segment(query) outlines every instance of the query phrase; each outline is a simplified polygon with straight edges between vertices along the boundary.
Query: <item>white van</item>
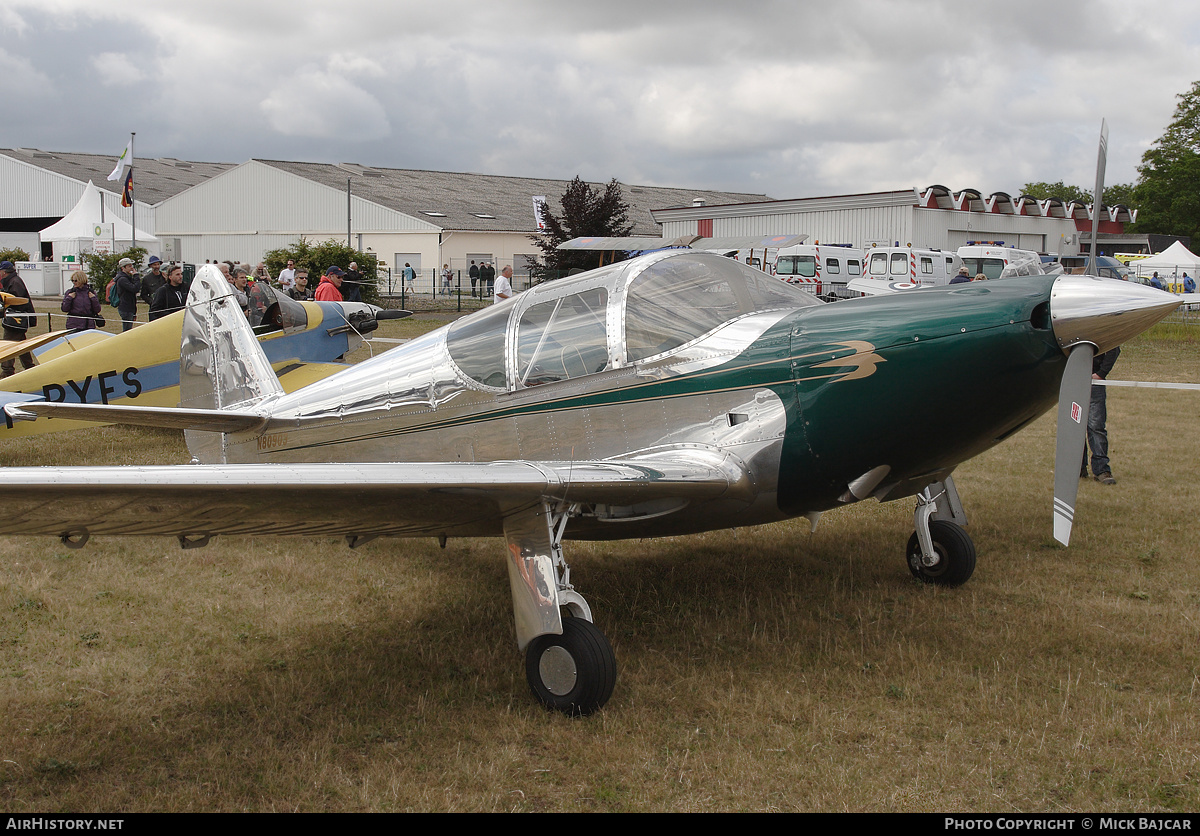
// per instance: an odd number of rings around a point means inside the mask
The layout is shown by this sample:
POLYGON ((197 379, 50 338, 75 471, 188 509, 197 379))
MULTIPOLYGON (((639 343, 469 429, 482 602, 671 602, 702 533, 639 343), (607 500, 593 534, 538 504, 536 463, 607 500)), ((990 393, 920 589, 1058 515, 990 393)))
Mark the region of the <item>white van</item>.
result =
POLYGON ((863 266, 863 250, 852 247, 833 245, 803 244, 779 249, 774 256, 773 272, 780 279, 797 285, 825 299, 847 298, 859 295, 846 290, 846 284, 861 275, 863 266))
POLYGON ((862 277, 850 283, 847 289, 869 295, 936 286, 947 285, 963 264, 956 254, 940 250, 909 247, 877 247, 866 251, 866 271, 862 277))

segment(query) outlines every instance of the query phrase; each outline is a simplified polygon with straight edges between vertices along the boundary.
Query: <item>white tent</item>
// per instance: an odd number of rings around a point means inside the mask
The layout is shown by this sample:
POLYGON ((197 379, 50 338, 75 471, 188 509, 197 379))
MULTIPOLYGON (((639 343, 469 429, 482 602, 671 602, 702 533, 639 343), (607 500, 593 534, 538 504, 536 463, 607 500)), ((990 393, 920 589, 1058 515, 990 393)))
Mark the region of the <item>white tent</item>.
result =
MULTIPOLYGON (((102 195, 90 180, 76 205, 60 220, 41 231, 41 240, 53 243, 55 261, 61 261, 63 256, 91 252, 96 226, 101 223, 101 205, 102 195)), ((133 244, 133 229, 130 224, 110 211, 103 214, 105 223, 113 223, 115 250, 124 250, 133 244)), ((158 238, 138 228, 136 243, 152 251, 157 251, 158 238)))
POLYGON ((1200 257, 1192 253, 1181 242, 1177 241, 1161 253, 1131 263, 1139 276, 1149 276, 1156 271, 1163 277, 1169 277, 1174 274, 1179 275, 1186 271, 1194 278, 1200 271, 1200 257))

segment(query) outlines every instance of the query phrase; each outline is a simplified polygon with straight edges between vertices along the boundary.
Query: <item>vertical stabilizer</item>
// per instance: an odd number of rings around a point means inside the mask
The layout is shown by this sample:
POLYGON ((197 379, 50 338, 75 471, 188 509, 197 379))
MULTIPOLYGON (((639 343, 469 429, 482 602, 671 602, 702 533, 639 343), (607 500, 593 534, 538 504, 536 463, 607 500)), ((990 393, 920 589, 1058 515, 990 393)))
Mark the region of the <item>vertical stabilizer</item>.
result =
MULTIPOLYGON (((255 336, 234 294, 234 290, 215 265, 204 265, 193 280, 183 321, 180 355, 180 406, 199 409, 248 408, 266 399, 283 393, 283 389, 255 336)), ((189 449, 194 457, 205 463, 225 462, 224 434, 189 430, 186 434, 189 449)))

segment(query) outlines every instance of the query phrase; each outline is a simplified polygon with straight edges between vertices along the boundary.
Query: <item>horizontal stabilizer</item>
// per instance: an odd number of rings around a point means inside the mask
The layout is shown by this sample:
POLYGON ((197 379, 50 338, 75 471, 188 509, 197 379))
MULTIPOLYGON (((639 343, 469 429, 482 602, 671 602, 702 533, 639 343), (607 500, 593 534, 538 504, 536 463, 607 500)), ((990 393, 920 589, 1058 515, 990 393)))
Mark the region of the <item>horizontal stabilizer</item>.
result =
POLYGON ((224 411, 201 409, 64 403, 34 401, 24 403, 12 402, 5 404, 4 411, 13 420, 34 420, 38 418, 58 418, 100 423, 117 423, 129 425, 183 430, 190 429, 217 432, 239 432, 263 428, 267 419, 259 414, 246 411, 224 411))
POLYGON ((67 335, 69 331, 63 330, 40 335, 18 342, 8 342, 0 351, 0 360, 8 360, 30 352, 47 344, 67 335))

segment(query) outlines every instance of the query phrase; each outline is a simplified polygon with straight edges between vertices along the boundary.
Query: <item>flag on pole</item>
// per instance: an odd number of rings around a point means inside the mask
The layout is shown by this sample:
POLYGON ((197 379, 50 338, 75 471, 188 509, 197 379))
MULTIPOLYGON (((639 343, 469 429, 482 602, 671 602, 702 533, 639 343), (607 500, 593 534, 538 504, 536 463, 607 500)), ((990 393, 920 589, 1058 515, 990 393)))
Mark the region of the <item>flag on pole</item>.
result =
POLYGON ((118 181, 126 165, 131 165, 133 156, 133 141, 132 138, 122 152, 113 170, 107 178, 108 181, 118 181))
POLYGON ((131 166, 127 175, 122 194, 121 205, 127 208, 132 206, 134 198, 133 191, 133 170, 131 166))

